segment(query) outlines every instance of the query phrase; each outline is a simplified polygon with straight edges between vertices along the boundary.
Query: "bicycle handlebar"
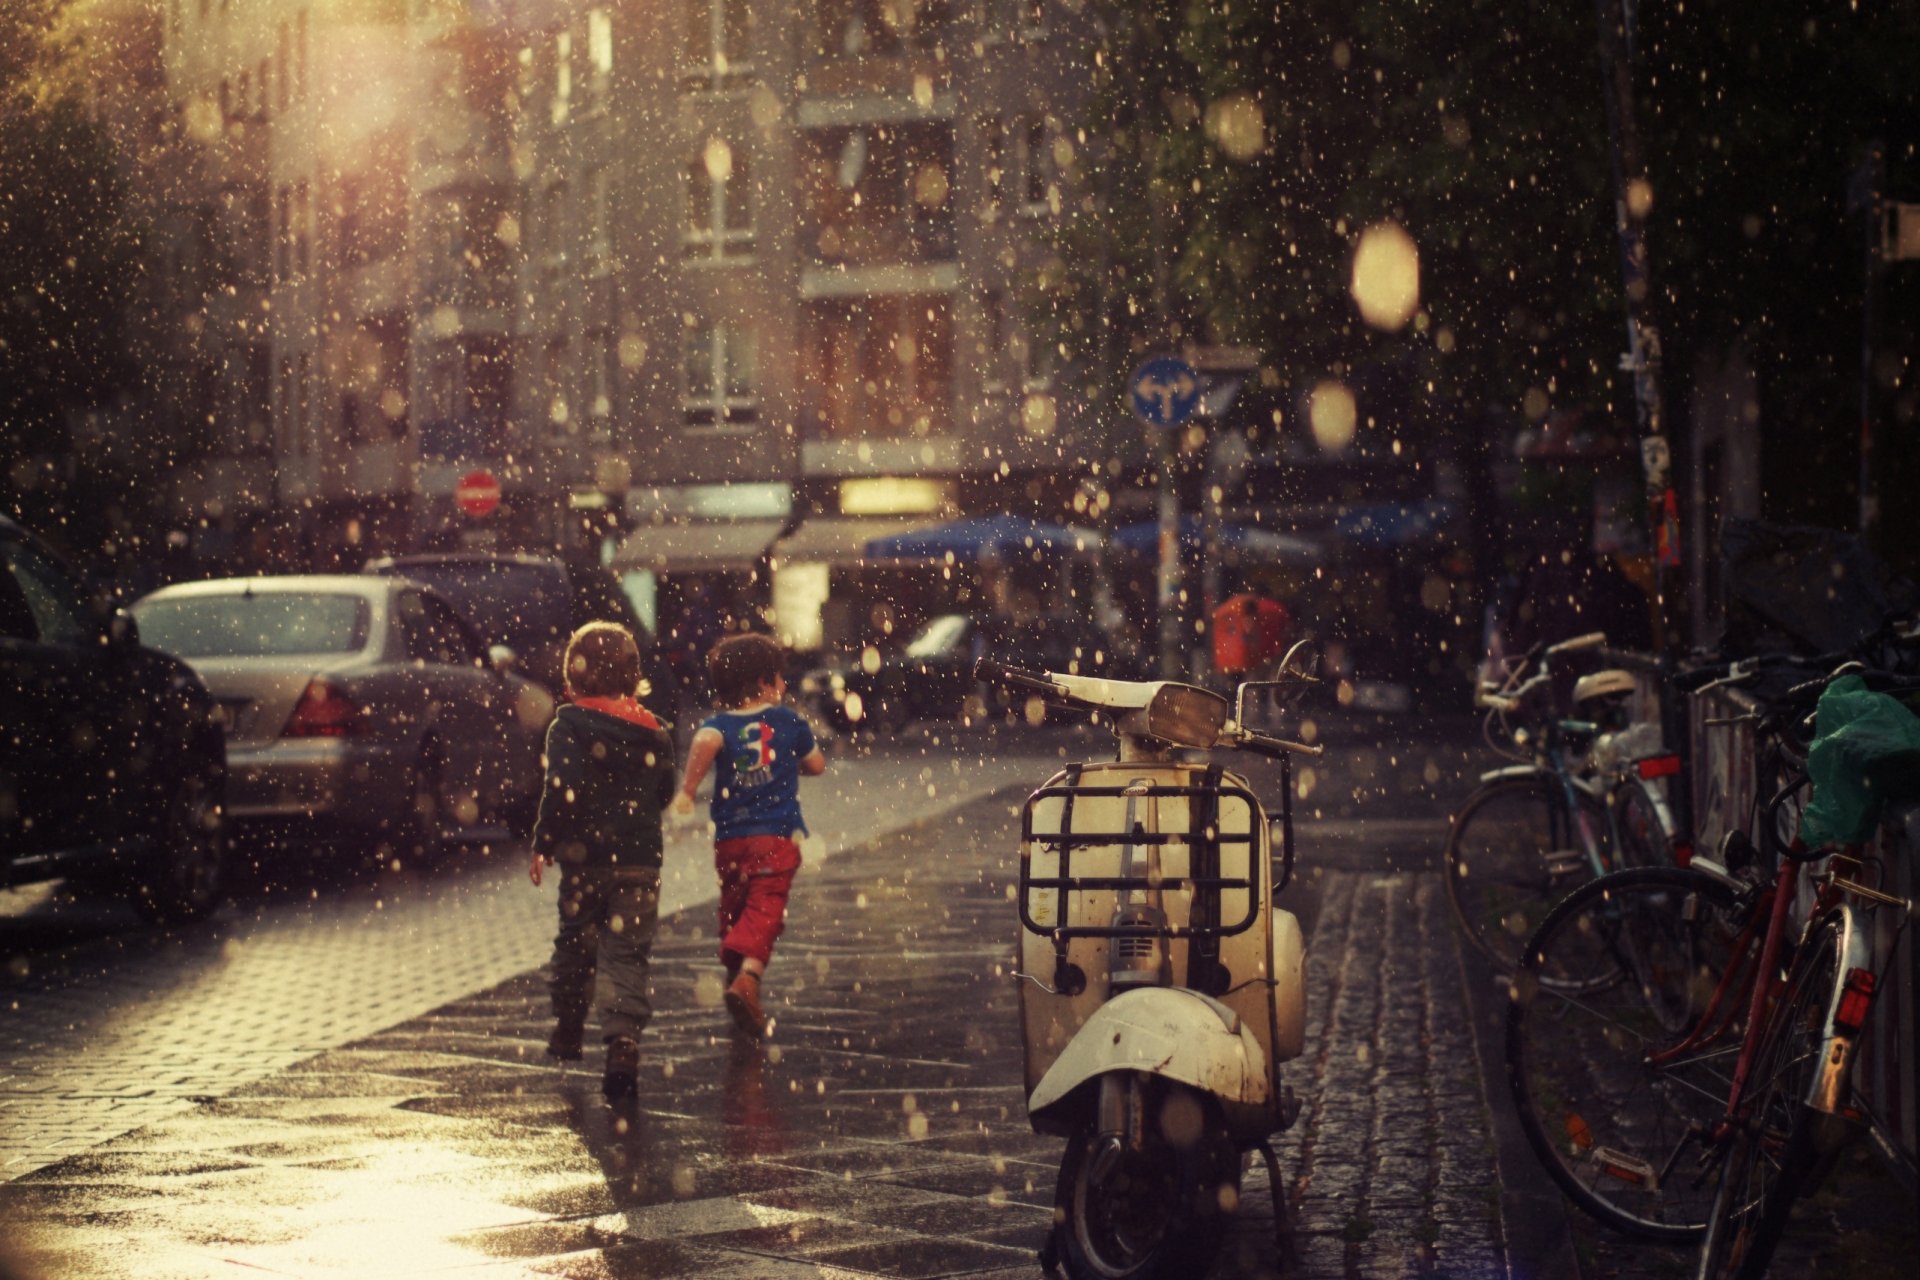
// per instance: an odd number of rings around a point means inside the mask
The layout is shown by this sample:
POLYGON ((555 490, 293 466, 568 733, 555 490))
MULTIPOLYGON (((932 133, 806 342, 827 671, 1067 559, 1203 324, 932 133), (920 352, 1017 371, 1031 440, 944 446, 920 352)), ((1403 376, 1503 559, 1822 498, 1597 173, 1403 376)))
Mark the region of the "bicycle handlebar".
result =
POLYGON ((1544 652, 1548 655, 1554 655, 1601 647, 1607 643, 1607 635, 1603 632, 1592 632, 1554 643, 1546 648, 1544 652))

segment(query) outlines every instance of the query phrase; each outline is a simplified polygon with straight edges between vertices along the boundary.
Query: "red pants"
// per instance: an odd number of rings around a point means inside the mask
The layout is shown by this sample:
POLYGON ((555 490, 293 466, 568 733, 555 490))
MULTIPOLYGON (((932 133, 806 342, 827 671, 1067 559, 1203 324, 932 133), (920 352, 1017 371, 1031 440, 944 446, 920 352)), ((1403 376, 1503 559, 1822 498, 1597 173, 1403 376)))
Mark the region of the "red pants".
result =
POLYGON ((729 953, 765 964, 784 925, 784 915, 793 878, 801 863, 800 847, 790 839, 774 836, 753 836, 715 842, 715 863, 720 885, 718 917, 723 962, 729 953))

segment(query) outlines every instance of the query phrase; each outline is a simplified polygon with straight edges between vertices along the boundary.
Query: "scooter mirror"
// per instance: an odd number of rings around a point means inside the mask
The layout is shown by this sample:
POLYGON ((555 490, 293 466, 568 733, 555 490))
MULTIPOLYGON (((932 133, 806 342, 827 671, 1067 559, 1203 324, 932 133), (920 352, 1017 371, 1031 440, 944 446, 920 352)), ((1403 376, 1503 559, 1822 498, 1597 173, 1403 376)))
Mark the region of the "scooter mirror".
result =
POLYGON ((1314 673, 1318 665, 1318 655, 1308 640, 1298 642, 1289 650, 1271 679, 1242 682, 1238 689, 1234 718, 1243 728, 1279 736, 1288 736, 1309 688, 1321 682, 1314 673))

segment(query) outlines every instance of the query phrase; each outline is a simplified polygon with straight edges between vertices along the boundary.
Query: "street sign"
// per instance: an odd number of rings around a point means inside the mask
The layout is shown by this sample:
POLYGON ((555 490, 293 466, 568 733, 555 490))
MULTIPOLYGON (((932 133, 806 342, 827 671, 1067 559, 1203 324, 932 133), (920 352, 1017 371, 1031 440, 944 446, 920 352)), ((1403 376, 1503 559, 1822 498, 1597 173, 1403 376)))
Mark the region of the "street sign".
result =
POLYGON ((1194 369, 1184 361, 1170 356, 1149 359, 1135 370, 1129 383, 1135 413, 1150 425, 1165 427, 1178 426, 1193 416, 1200 403, 1202 388, 1200 380, 1194 369))
POLYGON ((461 478, 454 494, 456 503, 462 512, 472 517, 485 517, 498 508, 501 498, 501 489, 498 481, 489 471, 479 470, 467 474, 461 478))

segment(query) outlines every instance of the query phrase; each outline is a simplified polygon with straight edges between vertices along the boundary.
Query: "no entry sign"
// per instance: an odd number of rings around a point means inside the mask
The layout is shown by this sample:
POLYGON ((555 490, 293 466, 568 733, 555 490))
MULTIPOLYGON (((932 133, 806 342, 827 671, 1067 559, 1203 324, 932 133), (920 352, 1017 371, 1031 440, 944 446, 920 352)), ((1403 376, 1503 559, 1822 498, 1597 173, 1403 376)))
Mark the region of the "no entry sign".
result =
POLYGON ((479 470, 464 475, 455 490, 455 501, 462 512, 473 517, 483 517, 492 513, 500 505, 501 489, 498 481, 489 471, 479 470))

